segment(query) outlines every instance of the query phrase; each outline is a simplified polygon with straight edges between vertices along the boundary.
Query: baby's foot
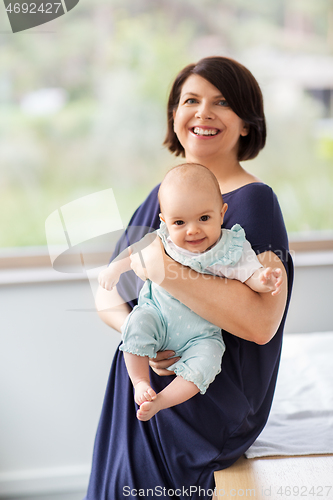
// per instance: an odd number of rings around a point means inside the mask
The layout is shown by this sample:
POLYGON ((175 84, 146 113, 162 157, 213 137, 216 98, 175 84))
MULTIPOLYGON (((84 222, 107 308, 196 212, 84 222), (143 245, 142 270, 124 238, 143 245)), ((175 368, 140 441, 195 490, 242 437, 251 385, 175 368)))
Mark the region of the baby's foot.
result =
POLYGON ((134 396, 135 402, 139 405, 140 405, 145 402, 149 402, 153 401, 156 397, 156 393, 155 392, 151 387, 148 382, 144 381, 141 381, 136 384, 134 388, 135 390, 135 398, 134 396))
POLYGON ((152 401, 148 402, 148 401, 141 404, 140 407, 137 412, 137 418, 142 421, 147 421, 151 419, 159 410, 158 406, 157 401, 152 401))

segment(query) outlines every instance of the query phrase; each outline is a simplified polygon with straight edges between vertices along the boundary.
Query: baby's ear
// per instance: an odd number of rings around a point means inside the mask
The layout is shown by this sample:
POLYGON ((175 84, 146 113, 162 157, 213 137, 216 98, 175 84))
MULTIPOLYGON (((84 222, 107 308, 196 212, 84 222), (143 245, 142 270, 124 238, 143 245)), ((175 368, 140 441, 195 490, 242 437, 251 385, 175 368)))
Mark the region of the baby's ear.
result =
POLYGON ((159 215, 160 221, 161 219, 164 223, 165 221, 163 217, 163 215, 161 212, 159 215))
POLYGON ((228 208, 228 204, 227 203, 223 203, 221 211, 221 224, 223 224, 224 217, 226 212, 228 208))

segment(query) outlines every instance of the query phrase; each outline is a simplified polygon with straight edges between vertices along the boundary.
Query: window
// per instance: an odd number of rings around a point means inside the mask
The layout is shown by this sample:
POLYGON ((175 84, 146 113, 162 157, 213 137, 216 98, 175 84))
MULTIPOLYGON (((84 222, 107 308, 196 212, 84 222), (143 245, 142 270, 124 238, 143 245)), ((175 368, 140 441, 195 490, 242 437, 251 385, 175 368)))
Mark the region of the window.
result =
POLYGON ((0 16, 1 43, 0 66, 0 179, 0 248, 46 245, 44 223, 50 213, 77 198, 112 187, 125 225, 132 213, 169 167, 178 162, 162 148, 165 130, 165 110, 168 91, 174 76, 186 64, 212 54, 228 55, 245 64, 256 76, 264 93, 268 126, 267 146, 257 159, 243 165, 273 187, 279 198, 289 232, 313 237, 319 230, 321 239, 330 239, 333 226, 333 168, 332 98, 333 78, 329 71, 333 66, 330 25, 324 21, 332 13, 326 1, 310 0, 306 2, 227 0, 172 2, 162 0, 156 5, 147 0, 137 3, 112 0, 106 3, 85 0, 70 13, 28 33, 11 34, 7 16, 0 16))

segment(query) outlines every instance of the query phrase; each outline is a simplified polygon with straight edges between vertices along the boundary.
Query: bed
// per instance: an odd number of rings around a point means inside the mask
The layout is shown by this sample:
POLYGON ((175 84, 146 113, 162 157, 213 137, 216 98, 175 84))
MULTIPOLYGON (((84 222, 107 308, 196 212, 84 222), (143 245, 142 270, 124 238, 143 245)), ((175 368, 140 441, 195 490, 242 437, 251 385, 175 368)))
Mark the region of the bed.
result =
POLYGON ((333 332, 317 332, 288 334, 284 337, 279 374, 273 403, 269 419, 264 429, 256 441, 243 456, 231 468, 215 473, 218 498, 235 497, 247 497, 281 499, 289 497, 333 499, 333 372, 332 368, 333 342, 333 332))

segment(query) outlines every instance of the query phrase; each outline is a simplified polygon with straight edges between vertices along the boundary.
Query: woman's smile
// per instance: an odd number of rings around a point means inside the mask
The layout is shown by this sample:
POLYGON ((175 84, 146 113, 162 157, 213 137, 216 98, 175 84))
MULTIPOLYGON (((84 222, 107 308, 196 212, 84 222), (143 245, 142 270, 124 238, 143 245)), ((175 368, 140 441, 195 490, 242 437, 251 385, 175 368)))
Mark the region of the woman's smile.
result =
POLYGON ((201 139, 201 138, 205 139, 215 137, 222 131, 220 129, 207 126, 203 126, 201 125, 199 126, 195 126, 190 129, 191 132, 196 136, 201 139))

